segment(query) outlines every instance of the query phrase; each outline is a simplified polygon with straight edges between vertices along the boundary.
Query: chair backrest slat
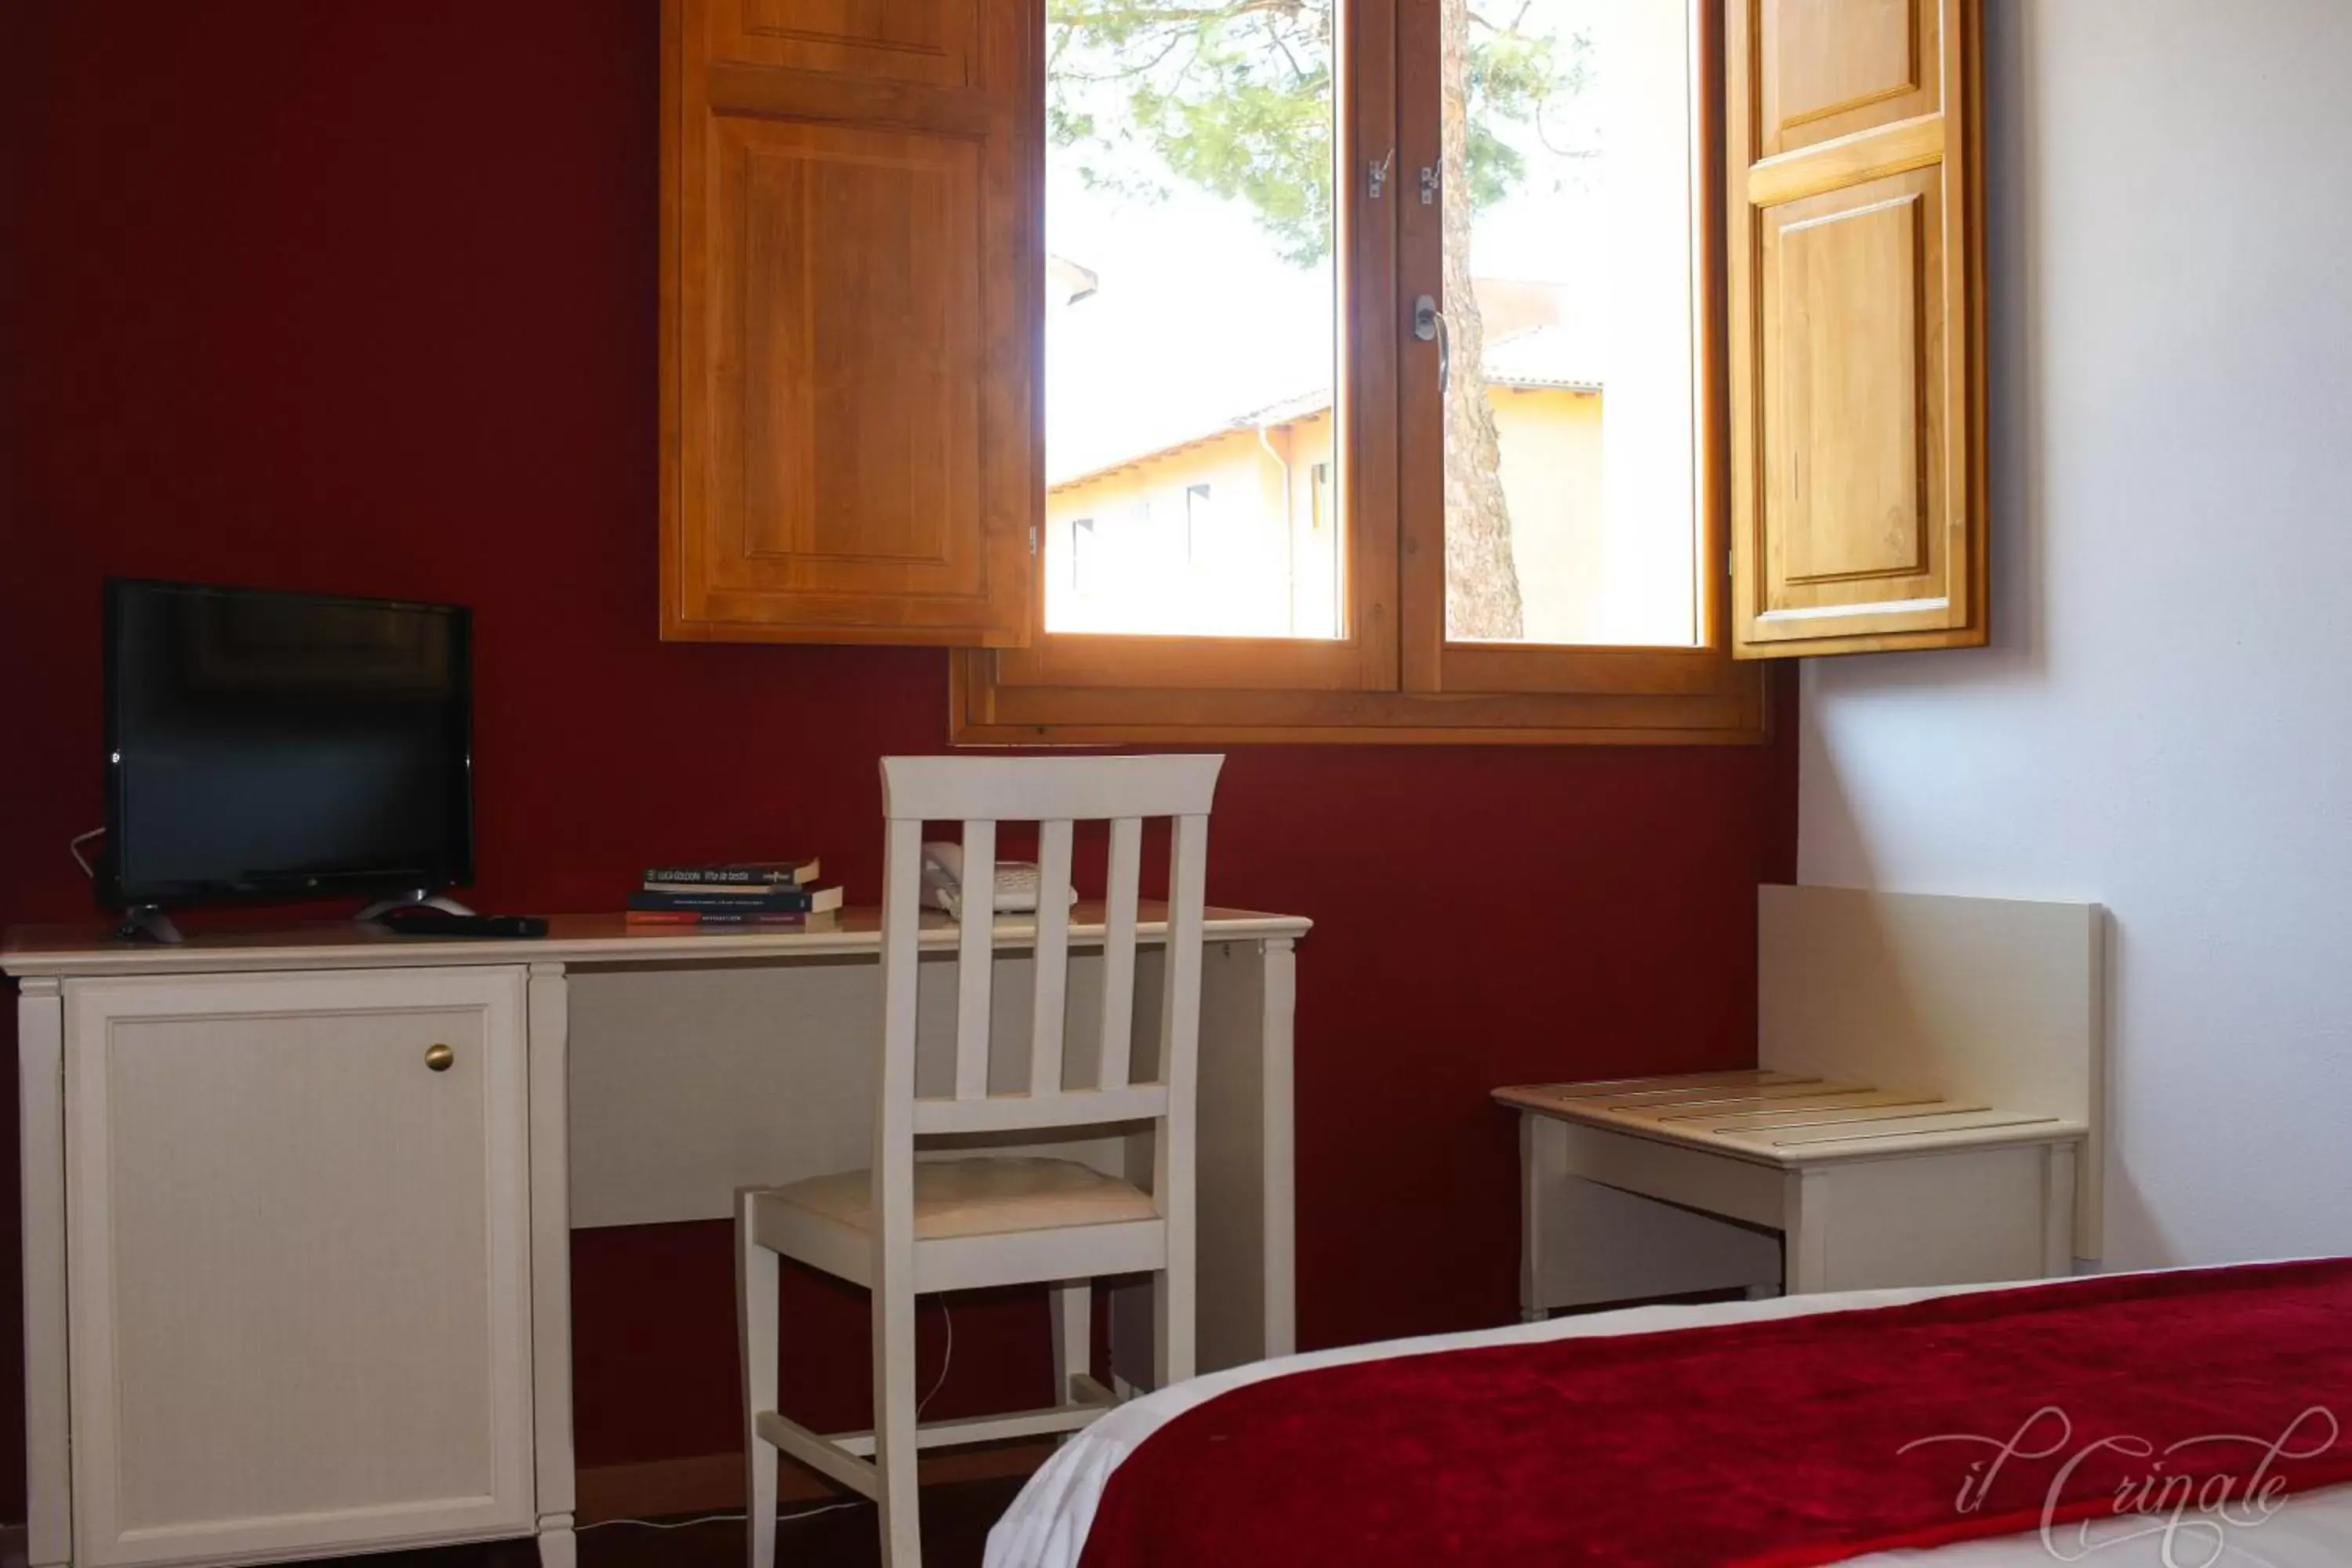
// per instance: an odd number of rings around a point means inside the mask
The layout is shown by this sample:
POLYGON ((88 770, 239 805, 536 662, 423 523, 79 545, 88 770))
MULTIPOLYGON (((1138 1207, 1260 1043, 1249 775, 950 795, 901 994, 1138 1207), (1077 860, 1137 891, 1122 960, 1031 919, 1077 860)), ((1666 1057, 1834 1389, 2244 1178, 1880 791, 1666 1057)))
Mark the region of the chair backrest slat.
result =
POLYGON ((1039 834, 1039 876, 1034 955, 1033 1022, 1029 1092, 1034 1096, 1054 1096, 1063 1091, 1069 912, 1074 825, 1068 818, 1043 822, 1039 834))
POLYGON ((1190 1103, 1192 1085, 1178 1079, 1192 1072, 1198 1036, 1202 952, 1202 934, 1208 817, 1204 815, 1179 816, 1173 826, 1171 860, 1169 924, 1161 1038, 1162 1079, 1175 1097, 1190 1103))
POLYGON ((990 1063, 992 970, 995 820, 969 818, 963 822, 963 873, 960 888, 959 1001, 955 1047, 954 1094, 958 1100, 978 1099, 987 1095, 990 1063))
POLYGON ((921 882, 921 822, 891 820, 887 826, 883 916, 884 1047, 877 1101, 874 1172, 878 1236, 910 1226, 912 1170, 879 1157, 886 1149, 911 1149, 915 1117, 915 1055, 919 1016, 920 912, 924 896, 921 882))
POLYGON ((1207 819, 1222 756, 1188 755, 1069 759, 888 758, 882 766, 888 833, 885 901, 886 1053, 883 1109, 877 1124, 876 1169, 911 1159, 918 1131, 1006 1131, 1076 1125, 1106 1114, 1158 1116, 1160 1158, 1191 1163, 1191 1117, 1199 1027, 1207 819), (1039 824, 1039 902, 1034 920, 1032 1018, 1025 1093, 990 1094, 997 826, 1007 820, 1039 824), (914 1089, 923 824, 952 819, 962 823, 953 1098, 916 1100, 914 1089), (1096 1084, 1065 1089, 1072 871, 1077 823, 1109 823, 1100 1047, 1096 1084), (1157 815, 1174 819, 1158 1084, 1133 1085, 1133 1031, 1143 819, 1157 815))
MULTIPOLYGON (((1194 1268, 1195 1132, 1203 896, 1208 816, 1202 814, 1178 816, 1173 827, 1171 866, 1169 926, 1161 1043, 1162 1075, 1170 1104, 1162 1136, 1155 1140, 1153 1193, 1168 1226, 1170 1275, 1190 1275, 1194 1268)), ((1192 1368, 1169 1363, 1162 1348, 1160 1371, 1162 1378, 1188 1376, 1192 1368)))
POLYGON ((1134 993, 1137 912, 1139 901, 1142 822, 1138 816, 1114 818, 1110 829, 1106 892, 1106 921, 1099 1065, 1100 1085, 1106 1089, 1124 1088, 1129 1082, 1134 993))

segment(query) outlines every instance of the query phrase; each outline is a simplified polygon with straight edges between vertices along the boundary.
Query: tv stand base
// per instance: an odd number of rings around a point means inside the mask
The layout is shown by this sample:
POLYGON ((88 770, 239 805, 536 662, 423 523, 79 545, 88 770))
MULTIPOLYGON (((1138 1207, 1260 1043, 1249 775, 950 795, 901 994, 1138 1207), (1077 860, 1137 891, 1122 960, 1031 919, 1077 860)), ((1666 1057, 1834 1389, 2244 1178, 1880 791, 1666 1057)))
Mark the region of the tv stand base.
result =
POLYGON ((427 907, 456 915, 469 916, 478 912, 449 896, 435 893, 429 889, 420 888, 380 900, 367 906, 352 917, 355 921, 367 922, 375 921, 392 910, 412 907, 427 907))
POLYGON ((116 934, 121 940, 164 944, 181 944, 186 940, 170 917, 160 906, 147 904, 133 906, 124 910, 116 929, 116 934))

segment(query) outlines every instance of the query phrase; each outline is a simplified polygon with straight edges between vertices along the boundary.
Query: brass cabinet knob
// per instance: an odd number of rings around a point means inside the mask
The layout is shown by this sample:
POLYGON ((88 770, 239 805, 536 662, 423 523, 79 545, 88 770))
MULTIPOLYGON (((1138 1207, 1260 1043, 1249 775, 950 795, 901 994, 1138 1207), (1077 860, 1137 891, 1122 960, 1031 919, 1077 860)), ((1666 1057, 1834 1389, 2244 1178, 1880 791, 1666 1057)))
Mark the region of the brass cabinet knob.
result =
POLYGON ((429 1069, 436 1072, 445 1072, 454 1064, 455 1053, 452 1047, 445 1043, 436 1043, 429 1047, 425 1055, 425 1062, 429 1069))

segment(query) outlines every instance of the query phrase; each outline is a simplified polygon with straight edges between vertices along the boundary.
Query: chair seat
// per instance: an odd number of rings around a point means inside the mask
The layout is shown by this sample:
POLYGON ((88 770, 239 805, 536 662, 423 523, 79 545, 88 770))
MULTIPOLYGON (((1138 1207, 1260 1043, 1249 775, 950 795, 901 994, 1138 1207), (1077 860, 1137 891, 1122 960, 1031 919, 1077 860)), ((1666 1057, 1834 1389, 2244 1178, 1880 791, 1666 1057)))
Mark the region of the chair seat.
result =
MULTIPOLYGON (((936 1239, 1155 1219, 1160 1216, 1150 1195, 1134 1186, 1071 1161, 1036 1157, 974 1157, 916 1163, 914 1188, 914 1230, 917 1239, 936 1239)), ((771 1190, 762 1195, 860 1231, 871 1229, 871 1173, 863 1168, 812 1178, 771 1190)))

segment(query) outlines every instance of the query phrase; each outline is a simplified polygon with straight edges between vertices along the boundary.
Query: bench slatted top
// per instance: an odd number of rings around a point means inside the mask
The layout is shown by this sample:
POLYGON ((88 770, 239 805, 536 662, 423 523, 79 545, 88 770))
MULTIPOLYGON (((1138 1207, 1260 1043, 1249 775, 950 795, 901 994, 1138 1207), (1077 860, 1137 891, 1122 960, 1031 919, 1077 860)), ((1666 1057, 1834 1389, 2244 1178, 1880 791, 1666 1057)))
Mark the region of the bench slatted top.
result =
POLYGON ((1930 1092, 1898 1090, 1763 1069, 1510 1087, 1495 1090, 1495 1100, 1520 1110, 1577 1124, 1721 1153, 1754 1163, 1792 1166, 1828 1161, 2018 1142, 2048 1143, 2086 1135, 2086 1126, 2060 1117, 1945 1099, 1930 1092))

